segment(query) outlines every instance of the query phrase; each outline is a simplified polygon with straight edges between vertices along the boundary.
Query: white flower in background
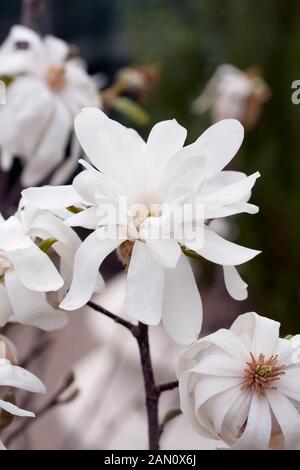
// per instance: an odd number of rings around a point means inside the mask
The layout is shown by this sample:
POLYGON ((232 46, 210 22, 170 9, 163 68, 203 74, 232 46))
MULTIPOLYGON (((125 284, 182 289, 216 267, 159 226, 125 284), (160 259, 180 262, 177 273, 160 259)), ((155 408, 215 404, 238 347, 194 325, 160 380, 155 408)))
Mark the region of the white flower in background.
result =
POLYGON ((191 267, 181 248, 185 246, 212 262, 226 266, 227 286, 232 293, 239 294, 246 289, 234 267, 251 259, 259 252, 226 241, 205 225, 204 240, 191 242, 186 239, 178 240, 166 225, 173 208, 187 203, 194 207, 196 203, 204 207, 204 219, 223 217, 241 212, 256 213, 258 208, 246 202, 259 173, 247 177, 243 173, 222 171, 223 167, 231 160, 239 148, 243 139, 243 129, 239 122, 231 120, 221 122, 208 129, 194 144, 183 147, 187 131, 174 120, 161 122, 154 126, 146 143, 133 131, 110 119, 103 113, 95 108, 86 108, 75 119, 75 128, 78 139, 94 167, 83 162, 86 169, 75 178, 72 186, 31 188, 23 192, 24 200, 45 209, 55 210, 85 201, 87 209, 67 219, 68 226, 80 226, 94 230, 81 245, 75 257, 74 274, 71 287, 60 307, 69 310, 77 309, 88 302, 92 295, 99 267, 108 254, 117 248, 120 257, 128 268, 127 279, 127 315, 148 325, 157 325, 162 321, 168 334, 180 344, 189 344, 198 337, 202 319, 202 305, 191 267), (137 204, 137 209, 124 214, 117 211, 110 216, 104 217, 107 207, 120 209, 120 198, 127 197, 128 207, 137 204), (126 225, 125 238, 111 237, 109 228, 126 225), (154 239, 151 235, 159 227, 163 227, 167 239, 154 239), (155 214, 152 207, 156 203, 155 214))
POLYGON ((74 255, 80 244, 80 240, 73 230, 63 224, 62 220, 52 214, 28 207, 23 207, 21 200, 20 210, 6 221, 1 216, 0 223, 0 326, 4 326, 9 321, 16 321, 23 324, 35 326, 47 330, 51 330, 63 327, 68 319, 66 313, 59 310, 58 305, 70 284, 74 255), (54 260, 58 266, 65 280, 63 280, 50 258, 42 249, 43 240, 46 244, 49 239, 54 256, 54 260), (57 299, 50 297, 50 291, 56 291, 57 299))
MULTIPOLYGON (((80 61, 73 59, 68 59, 69 49, 68 44, 57 38, 50 36, 43 38, 31 30, 22 26, 14 26, 0 49, 0 75, 11 76, 14 82, 7 88, 6 105, 1 107, 0 114, 0 128, 1 166, 4 171, 9 170, 16 155, 24 159, 25 167, 22 177, 23 186, 35 185, 41 182, 50 175, 63 162, 68 142, 72 134, 74 118, 83 106, 94 105, 98 107, 100 98, 93 80, 89 77, 80 61)), ((54 176, 54 182, 62 182, 72 174, 76 166, 80 151, 80 147, 74 134, 71 143, 70 157, 54 176)))
POLYGON ((212 439, 221 439, 234 449, 300 449, 300 365, 293 361, 293 347, 290 340, 279 338, 279 323, 252 313, 247 313, 238 317, 229 330, 222 329, 194 343, 179 359, 178 369, 181 409, 190 423, 199 433, 212 439))
POLYGON ((259 119, 262 111, 263 104, 270 99, 271 92, 268 86, 261 76, 258 68, 252 67, 243 72, 232 65, 224 64, 218 67, 202 93, 193 103, 193 109, 196 113, 200 113, 210 110, 212 117, 214 123, 222 119, 234 118, 240 120, 247 129, 253 128, 259 119))
MULTIPOLYGON (((6 387, 12 387, 36 393, 45 393, 46 391, 44 386, 38 378, 31 373, 20 367, 13 365, 7 357, 6 351, 7 353, 6 340, 1 336, 0 341, 0 411, 3 410, 13 415, 23 417, 35 417, 34 413, 25 410, 2 398, 6 387)), ((0 450, 6 449, 0 439, 0 450)))

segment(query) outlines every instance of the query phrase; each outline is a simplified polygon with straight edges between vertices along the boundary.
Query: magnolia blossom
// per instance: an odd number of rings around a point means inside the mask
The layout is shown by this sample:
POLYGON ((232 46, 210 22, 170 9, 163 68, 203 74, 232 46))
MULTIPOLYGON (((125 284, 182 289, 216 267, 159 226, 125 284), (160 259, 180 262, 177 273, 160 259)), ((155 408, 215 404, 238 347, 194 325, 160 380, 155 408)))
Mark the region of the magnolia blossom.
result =
MULTIPOLYGON (((13 415, 23 417, 34 417, 34 413, 22 409, 2 397, 5 391, 5 387, 10 387, 17 388, 36 393, 45 393, 46 391, 44 386, 38 378, 29 372, 22 368, 12 364, 6 353, 7 351, 6 340, 2 336, 0 339, 0 391, 1 395, 0 404, 0 410, 3 410, 13 415)), ((0 439, 0 450, 6 449, 0 439)))
MULTIPOLYGON (((80 60, 68 59, 69 49, 68 44, 57 38, 50 36, 43 38, 33 31, 23 26, 14 26, 0 49, 0 75, 11 76, 14 82, 7 88, 6 105, 1 107, 0 114, 0 128, 1 166, 4 171, 9 170, 15 156, 23 157, 25 164, 25 169, 22 175, 22 181, 25 186, 34 185, 40 183, 54 171, 63 160, 73 127, 73 119, 82 107, 89 105, 100 106, 99 97, 96 87, 92 79, 87 74, 80 60)), ((80 148, 74 134, 71 143, 70 157, 54 176, 54 182, 63 182, 74 170, 79 156, 80 148)))
POLYGON ((80 244, 80 240, 74 231, 64 225, 61 219, 52 214, 29 207, 23 207, 22 200, 18 212, 7 220, 0 218, 0 326, 4 326, 9 321, 14 321, 48 330, 64 327, 68 319, 66 313, 58 309, 58 304, 70 284, 74 255, 80 244), (54 256, 54 260, 59 267, 64 279, 64 281, 47 253, 43 251, 43 240, 46 246, 49 240, 54 256), (56 299, 50 299, 49 291, 56 291, 56 299))
POLYGON ((229 330, 222 329, 196 342, 180 357, 178 369, 181 409, 193 427, 201 434, 212 439, 221 439, 234 449, 300 449, 300 361, 295 359, 294 341, 279 338, 279 323, 252 313, 247 313, 238 317, 229 330))
POLYGON ((261 76, 259 70, 253 66, 245 71, 242 71, 232 65, 224 64, 217 68, 213 76, 208 83, 199 98, 194 101, 193 106, 194 111, 202 113, 210 109, 214 123, 225 118, 234 118, 240 120, 248 130, 253 128, 257 122, 261 114, 263 104, 270 99, 271 92, 268 86, 261 76))
POLYGON ((93 230, 76 252, 72 285, 61 305, 63 309, 72 310, 80 307, 88 302, 93 292, 99 267, 108 254, 117 249, 121 259, 127 267, 127 315, 148 325, 158 325, 161 319, 168 334, 180 344, 189 344, 198 337, 202 319, 202 305, 191 267, 183 251, 192 250, 208 260, 224 266, 226 286, 235 297, 244 297, 246 288, 234 267, 253 258, 259 252, 229 242, 217 235, 203 220, 222 217, 242 212, 257 213, 257 207, 247 203, 252 188, 259 174, 248 177, 241 173, 221 170, 231 160, 239 148, 243 139, 243 129, 239 122, 233 120, 223 121, 211 127, 193 144, 183 147, 187 131, 174 120, 161 122, 154 126, 146 143, 133 131, 110 119, 103 113, 95 108, 87 108, 78 115, 74 123, 77 136, 85 152, 94 166, 82 162, 86 169, 75 178, 72 186, 31 188, 23 192, 24 200, 41 208, 54 210, 83 202, 85 209, 67 219, 66 225, 85 227, 93 230), (182 238, 178 237, 176 229, 199 223, 201 236, 190 239, 182 231, 182 238), (186 204, 191 209, 178 226, 170 224, 173 215, 186 204), (124 209, 122 202, 125 196, 128 210, 124 209))

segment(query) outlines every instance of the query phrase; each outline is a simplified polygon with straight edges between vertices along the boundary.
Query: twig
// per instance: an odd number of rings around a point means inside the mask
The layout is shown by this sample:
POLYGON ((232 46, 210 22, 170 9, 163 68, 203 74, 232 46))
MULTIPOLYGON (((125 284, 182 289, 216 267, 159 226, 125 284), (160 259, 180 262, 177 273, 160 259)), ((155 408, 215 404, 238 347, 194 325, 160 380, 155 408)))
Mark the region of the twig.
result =
POLYGON ((36 420, 40 418, 45 415, 45 414, 56 406, 70 401, 70 397, 64 400, 60 400, 60 396, 67 390, 74 381, 74 374, 71 372, 66 378, 58 389, 53 396, 53 397, 48 400, 39 410, 35 412, 35 420, 31 420, 29 419, 25 421, 8 436, 5 442, 6 447, 7 446, 20 435, 24 433, 31 424, 36 422, 36 420))
POLYGON ((149 450, 159 450, 159 441, 161 432, 161 428, 159 424, 158 413, 158 408, 160 395, 165 391, 171 390, 179 386, 177 381, 159 385, 156 385, 153 371, 148 332, 148 326, 142 323, 137 326, 123 319, 92 302, 88 302, 88 306, 110 318, 117 323, 120 324, 130 331, 136 339, 138 344, 144 382, 146 401, 146 405, 148 425, 149 450))
POLYGON ((148 423, 149 450, 158 450, 159 446, 160 430, 158 416, 158 409, 159 393, 156 389, 151 358, 148 334, 148 326, 141 323, 139 323, 139 333, 137 337, 143 374, 146 398, 146 404, 148 423))
POLYGON ((166 384, 157 385, 156 388, 157 393, 161 394, 162 393, 166 391, 170 391, 178 387, 178 381, 172 381, 174 382, 164 383, 166 384))
POLYGON ((108 317, 112 319, 115 322, 123 326, 131 331, 134 335, 135 337, 135 332, 138 328, 137 326, 126 320, 110 312, 104 308, 98 305, 91 301, 87 303, 87 305, 96 311, 103 314, 108 317))

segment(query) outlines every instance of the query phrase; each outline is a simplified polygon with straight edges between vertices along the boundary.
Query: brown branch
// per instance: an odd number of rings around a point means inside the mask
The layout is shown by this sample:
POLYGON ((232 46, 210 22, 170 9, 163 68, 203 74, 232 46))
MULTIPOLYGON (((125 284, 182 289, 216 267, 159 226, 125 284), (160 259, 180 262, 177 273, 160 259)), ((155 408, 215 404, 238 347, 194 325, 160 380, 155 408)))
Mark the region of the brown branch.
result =
POLYGON ((59 398, 70 386, 74 381, 74 375, 71 371, 67 376, 61 385, 55 393, 52 398, 49 399, 40 409, 35 412, 35 419, 33 420, 27 419, 6 438, 5 445, 7 446, 19 436, 22 434, 38 419, 45 415, 46 413, 58 405, 71 401, 77 394, 77 390, 72 394, 64 400, 59 398))
POLYGON ((135 337, 137 333, 135 333, 138 328, 137 326, 126 320, 110 312, 104 308, 98 305, 91 301, 90 300, 87 304, 87 305, 96 311, 110 318, 116 323, 117 323, 130 330, 135 337))
POLYGON ((151 358, 148 331, 148 326, 141 323, 139 323, 139 334, 136 336, 139 348, 141 362, 144 381, 146 400, 146 404, 148 423, 148 428, 149 450, 158 450, 159 448, 160 429, 158 417, 158 408, 159 394, 156 388, 151 358))
POLYGON ((156 386, 156 392, 160 394, 166 391, 169 391, 174 389, 178 387, 179 384, 178 381, 174 381, 172 382, 166 383, 159 385, 156 386))
POLYGON ((136 339, 138 344, 142 369, 145 390, 148 427, 149 450, 158 450, 161 428, 159 424, 158 413, 159 398, 162 392, 176 388, 178 386, 178 382, 172 382, 160 385, 156 385, 153 371, 148 332, 148 326, 142 323, 135 325, 121 318, 98 305, 90 301, 87 305, 96 311, 103 314, 130 331, 136 339))

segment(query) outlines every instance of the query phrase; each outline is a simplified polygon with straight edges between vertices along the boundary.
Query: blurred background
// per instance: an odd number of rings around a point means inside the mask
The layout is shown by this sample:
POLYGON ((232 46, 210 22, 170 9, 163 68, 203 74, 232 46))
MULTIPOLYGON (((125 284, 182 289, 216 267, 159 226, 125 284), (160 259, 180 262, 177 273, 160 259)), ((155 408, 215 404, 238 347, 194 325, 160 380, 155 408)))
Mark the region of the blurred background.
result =
MULTIPOLYGON (((270 88, 271 94, 264 106, 260 118, 246 134, 242 147, 230 168, 250 174, 258 170, 262 174, 253 191, 252 202, 260 207, 259 215, 253 216, 243 214, 233 218, 226 230, 234 240, 243 245, 262 250, 262 254, 239 270, 249 286, 249 299, 244 302, 237 302, 229 298, 225 290, 222 275, 215 266, 194 264, 204 304, 204 333, 230 324, 235 316, 250 309, 281 322, 283 334, 300 332, 300 183, 300 106, 292 103, 292 82, 300 78, 300 2, 296 0, 139 0, 47 0, 40 13, 39 24, 41 32, 53 34, 76 46, 87 63, 90 74, 103 74, 103 88, 107 89, 115 82, 118 71, 125 66, 151 66, 155 71, 146 98, 128 92, 128 96, 137 101, 146 115, 132 122, 129 115, 112 108, 110 114, 125 124, 136 128, 145 138, 153 124, 160 120, 175 118, 188 130, 188 143, 193 142, 211 123, 211 113, 194 113, 191 104, 201 93, 219 65, 226 63, 243 70, 255 66, 270 88)), ((100 356, 95 353, 100 340, 105 344, 107 329, 103 335, 99 320, 99 338, 90 322, 86 329, 95 339, 88 344, 82 333, 78 339, 82 316, 74 315, 67 333, 62 332, 57 335, 68 335, 68 342, 58 339, 59 349, 54 354, 57 362, 59 355, 69 356, 63 362, 65 368, 88 354, 94 354, 93 364, 101 368, 100 356), (70 331, 74 333, 78 348, 75 355, 70 349, 74 343, 70 331)), ((115 302, 117 309, 122 310, 120 263, 112 256, 105 265, 105 273, 111 287, 106 294, 105 302, 115 302)), ((0 4, 0 40, 4 39, 12 25, 20 21, 21 1, 11 0, 0 4)), ((129 441, 128 446, 138 445, 136 435, 130 440, 126 432, 118 443, 102 444, 104 448, 129 441)), ((45 446, 48 438, 38 442, 34 440, 36 448, 45 446)), ((67 445, 81 447, 73 436, 67 445)), ((57 371, 49 374, 57 379, 57 371)), ((170 446, 175 446, 176 436, 170 446)), ((38 424, 33 429, 40 429, 38 424)))

